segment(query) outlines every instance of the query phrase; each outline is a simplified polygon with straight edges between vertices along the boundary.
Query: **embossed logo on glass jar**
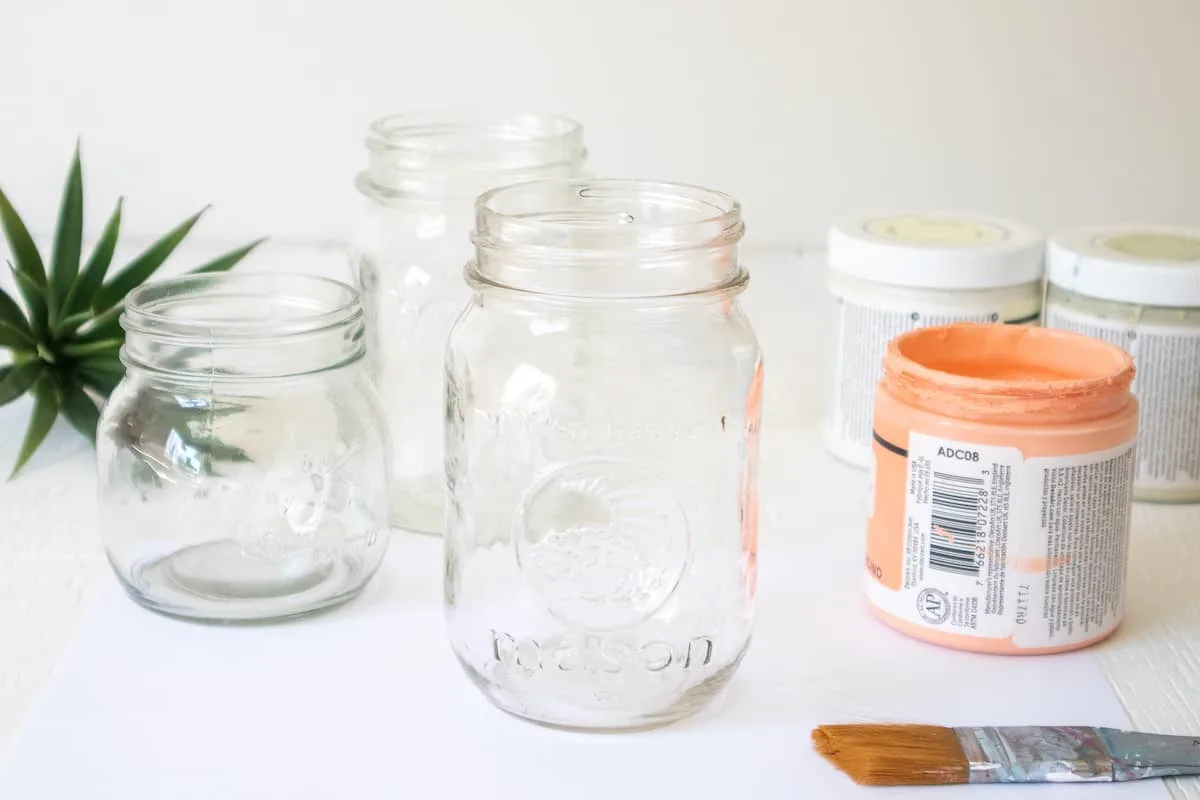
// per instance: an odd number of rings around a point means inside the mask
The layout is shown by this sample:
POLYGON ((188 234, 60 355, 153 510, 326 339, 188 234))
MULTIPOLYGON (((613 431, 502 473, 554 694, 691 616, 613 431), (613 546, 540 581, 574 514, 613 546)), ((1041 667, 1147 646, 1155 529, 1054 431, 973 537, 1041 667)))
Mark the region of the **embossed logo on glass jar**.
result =
POLYGON ((528 491, 517 515, 515 537, 518 563, 526 578, 542 596, 550 613, 567 625, 590 630, 613 630, 634 625, 654 615, 670 599, 688 564, 691 544, 687 518, 667 482, 647 468, 627 460, 598 457, 560 465, 528 491))

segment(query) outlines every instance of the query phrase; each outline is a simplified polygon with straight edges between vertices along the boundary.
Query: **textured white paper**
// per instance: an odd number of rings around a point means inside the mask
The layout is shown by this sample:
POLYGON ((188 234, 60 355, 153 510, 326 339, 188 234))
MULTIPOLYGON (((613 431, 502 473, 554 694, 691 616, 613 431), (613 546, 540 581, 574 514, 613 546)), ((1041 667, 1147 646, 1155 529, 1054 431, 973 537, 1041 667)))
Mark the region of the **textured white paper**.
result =
MULTIPOLYGON (((283 625, 231 628, 177 622, 143 611, 113 589, 94 607, 46 694, 0 769, 0 798, 15 800, 343 800, 394 800, 402 797, 606 800, 641 798, 746 798, 780 800, 927 796, 924 789, 886 791, 857 788, 811 751, 809 730, 822 722, 903 721, 943 724, 1085 724, 1127 726, 1127 721, 1091 654, 1021 658, 966 655, 908 640, 869 618, 861 600, 862 552, 858 529, 851 529, 839 545, 764 547, 761 559, 759 623, 750 652, 724 700, 689 721, 647 733, 594 735, 559 732, 519 721, 494 709, 466 679, 445 641, 440 604, 440 540, 399 535, 380 575, 357 602, 323 616, 283 625)), ((1018 789, 1019 794, 1065 800, 1168 797, 1160 782, 1108 786, 1043 786, 1018 789)), ((937 792, 937 797, 1014 798, 1011 787, 962 787, 937 792)))

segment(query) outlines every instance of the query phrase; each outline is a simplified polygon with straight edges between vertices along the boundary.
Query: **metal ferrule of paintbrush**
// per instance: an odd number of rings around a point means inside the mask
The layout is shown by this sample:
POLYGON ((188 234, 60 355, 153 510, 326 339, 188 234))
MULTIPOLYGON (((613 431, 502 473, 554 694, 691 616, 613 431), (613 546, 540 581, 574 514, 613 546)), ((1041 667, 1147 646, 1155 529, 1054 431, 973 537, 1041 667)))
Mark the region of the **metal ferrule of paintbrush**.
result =
POLYGON ((1200 774, 1200 737, 1166 735, 1134 732, 1100 727, 1048 726, 1019 727, 953 727, 968 762, 970 783, 1035 783, 1114 782, 1200 774))

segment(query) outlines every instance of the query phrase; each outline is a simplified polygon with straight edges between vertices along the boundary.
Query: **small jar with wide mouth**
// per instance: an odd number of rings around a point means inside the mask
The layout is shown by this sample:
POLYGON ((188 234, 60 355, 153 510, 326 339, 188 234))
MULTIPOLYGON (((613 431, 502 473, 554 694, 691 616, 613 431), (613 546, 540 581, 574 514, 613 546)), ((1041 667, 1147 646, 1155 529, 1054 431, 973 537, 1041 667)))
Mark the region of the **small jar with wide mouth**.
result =
POLYGON ((493 187, 534 179, 578 176, 586 155, 580 124, 562 116, 525 113, 495 115, 449 111, 400 113, 372 122, 366 142, 370 160, 356 183, 368 206, 351 244, 351 265, 367 312, 368 362, 382 400, 393 444, 392 525, 423 533, 439 533, 443 524, 444 479, 442 429, 444 348, 453 321, 469 299, 461 270, 472 254, 470 237, 476 196, 493 187))
POLYGON ((876 615, 906 635, 948 647, 994 654, 1050 654, 1088 647, 1112 634, 1123 619, 1139 404, 1131 393, 1134 362, 1120 347, 1081 334, 1032 326, 960 323, 916 329, 889 342, 875 399, 871 503, 867 527, 865 592, 876 615))
POLYGON ((358 292, 340 282, 309 276, 238 274, 189 276, 143 286, 130 294, 121 320, 127 336, 121 354, 127 372, 102 411, 97 445, 102 543, 118 579, 137 603, 167 614, 210 621, 258 621, 305 614, 355 597, 378 568, 387 547, 388 444, 382 410, 364 366, 364 317, 358 292))
POLYGON ((446 469, 448 486, 445 598, 451 644, 469 676, 501 709, 544 724, 575 729, 631 729, 669 723, 703 707, 726 686, 749 644, 753 618, 758 515, 756 474, 763 371, 759 344, 737 298, 749 281, 736 249, 744 231, 739 205, 725 194, 700 188, 644 181, 567 180, 530 182, 485 193, 476 204, 475 257, 466 270, 472 298, 451 332, 446 358, 446 469))

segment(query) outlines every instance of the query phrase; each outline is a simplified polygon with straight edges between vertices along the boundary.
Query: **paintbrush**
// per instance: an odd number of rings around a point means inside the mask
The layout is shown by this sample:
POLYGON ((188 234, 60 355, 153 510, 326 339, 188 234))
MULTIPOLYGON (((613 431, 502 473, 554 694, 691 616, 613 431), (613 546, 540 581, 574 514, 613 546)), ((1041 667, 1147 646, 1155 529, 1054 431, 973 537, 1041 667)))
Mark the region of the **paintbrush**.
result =
POLYGON ((852 724, 819 726, 811 732, 815 749, 858 784, 878 786, 1010 783, 1119 782, 1151 778, 1200 774, 1200 737, 1140 733, 1101 727, 1057 726, 1001 727, 943 727, 924 725, 852 724))

